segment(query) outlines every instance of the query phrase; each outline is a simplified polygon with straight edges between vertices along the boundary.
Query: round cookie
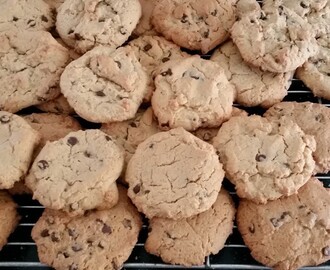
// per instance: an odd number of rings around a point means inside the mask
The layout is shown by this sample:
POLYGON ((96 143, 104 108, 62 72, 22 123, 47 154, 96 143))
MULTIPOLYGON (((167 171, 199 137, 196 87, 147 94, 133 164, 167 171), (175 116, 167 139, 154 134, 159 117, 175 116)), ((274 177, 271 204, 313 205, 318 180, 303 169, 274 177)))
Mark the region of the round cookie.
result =
POLYGON ((152 98, 152 107, 162 129, 181 127, 191 131, 201 127, 219 127, 221 123, 230 118, 234 96, 234 88, 228 81, 222 68, 216 63, 212 61, 203 59, 198 56, 194 56, 181 60, 173 60, 166 63, 161 67, 159 72, 155 79, 156 89, 152 98))
POLYGON ((62 93, 67 99, 69 103, 80 116, 89 121, 102 123, 124 121, 134 117, 147 91, 147 77, 146 73, 137 59, 132 49, 128 47, 120 48, 114 51, 108 47, 97 47, 69 64, 65 69, 61 77, 60 85, 62 93))
POLYGON ((58 86, 60 76, 69 59, 68 51, 57 42, 49 33, 41 31, 10 31, 8 32, 0 33, 0 60, 1 64, 0 71, 1 96, 0 105, 0 109, 12 112, 16 112, 24 108, 41 103, 55 98, 60 94, 58 86))
POLYGON ((31 30, 35 31, 42 30, 48 30, 55 25, 55 17, 54 10, 46 3, 42 0, 0 0, 0 32, 8 31, 12 29, 31 30))
POLYGON ((211 254, 217 254, 224 246, 226 240, 232 232, 235 215, 235 206, 228 192, 222 188, 217 199, 210 209, 197 215, 186 219, 174 220, 163 218, 154 218, 149 221, 149 232, 147 240, 145 244, 145 249, 150 253, 161 257, 163 261, 167 263, 183 265, 187 267, 195 265, 204 265, 205 257, 211 254))
POLYGON ((245 244, 251 249, 251 254, 257 261, 275 269, 282 270, 297 269, 304 266, 318 265, 330 259, 330 194, 317 179, 313 178, 301 188, 297 194, 261 205, 245 200, 241 201, 238 209, 237 218, 238 228, 243 237, 245 244))
POLYGON ((16 182, 23 178, 29 169, 35 147, 39 144, 40 136, 23 118, 7 112, 0 111, 0 150, 2 157, 0 164, 0 189, 8 189, 13 187, 15 182, 16 182))
POLYGON ((88 130, 69 133, 66 137, 54 142, 47 142, 35 160, 26 179, 26 184, 33 192, 33 197, 46 207, 57 210, 62 210, 73 215, 83 214, 84 211, 96 208, 103 203, 106 197, 109 197, 108 191, 114 187, 110 187, 117 179, 120 176, 124 160, 124 154, 122 149, 113 141, 111 137, 98 130, 88 130))
POLYGON ((271 107, 264 115, 267 119, 276 120, 286 117, 291 119, 307 134, 314 136, 316 143, 316 149, 313 153, 313 156, 316 163, 315 170, 316 173, 326 173, 330 171, 330 109, 323 105, 314 103, 306 102, 301 103, 295 102, 282 102, 271 107))
POLYGON ((152 16, 152 22, 156 30, 170 40, 182 47, 192 50, 199 50, 203 53, 207 53, 219 44, 227 39, 229 35, 228 31, 232 26, 236 19, 236 7, 235 9, 236 0, 206 0, 202 1, 188 0, 159 0, 154 8, 152 16))
POLYGON ((293 76, 293 72, 281 73, 272 73, 247 65, 242 58, 238 49, 232 41, 228 41, 214 52, 211 57, 211 59, 219 64, 224 70, 227 77, 228 81, 234 85, 236 90, 236 100, 238 103, 248 107, 260 106, 264 108, 268 108, 284 99, 291 84, 291 80, 293 76))
POLYGON ((271 9, 261 10, 248 13, 235 23, 231 30, 231 36, 234 42, 237 46, 244 60, 249 63, 266 71, 281 73, 292 71, 303 64, 308 58, 316 54, 318 49, 311 26, 305 20, 289 9, 283 6, 279 6, 271 9))
POLYGON ((123 122, 117 122, 105 124, 102 125, 101 130, 115 139, 117 143, 123 147, 125 151, 125 165, 127 165, 132 156, 135 152, 138 145, 151 136, 159 132, 160 132, 157 121, 155 121, 153 112, 152 108, 148 108, 145 112, 138 112, 134 118, 123 122))
POLYGON ((194 136, 182 128, 178 128, 165 132, 160 132, 148 138, 138 146, 136 151, 128 164, 126 172, 126 180, 129 185, 128 195, 139 210, 145 214, 148 218, 159 217, 171 218, 175 220, 192 216, 208 210, 216 200, 224 176, 224 172, 213 147, 194 136))
POLYGON ((303 66, 297 69, 296 74, 297 78, 301 79, 307 87, 311 89, 314 95, 320 97, 330 100, 330 30, 328 35, 321 36, 317 38, 317 42, 319 46, 319 52, 314 56, 310 58, 305 62, 303 66))
POLYGON ((27 115, 23 117, 31 126, 34 129, 39 132, 41 136, 41 140, 38 148, 34 151, 36 156, 49 140, 50 142, 58 140, 64 137, 71 132, 80 130, 81 127, 78 121, 71 117, 66 115, 62 115, 47 113, 32 113, 34 114, 27 115))
POLYGON ((98 211, 91 211, 83 216, 73 218, 60 211, 46 209, 32 230, 32 237, 36 243, 40 261, 57 269, 83 269, 87 270, 98 269, 105 269, 114 270, 121 269, 123 264, 129 257, 138 239, 139 233, 142 227, 142 220, 136 209, 131 203, 126 194, 126 190, 121 187, 120 190, 119 202, 116 206, 108 210, 98 211))
POLYGON ((45 103, 40 104, 36 106, 38 109, 44 112, 62 114, 67 114, 67 115, 76 113, 75 112, 73 108, 72 108, 65 97, 62 94, 53 100, 49 101, 45 103))
POLYGON ((17 207, 16 203, 15 203, 9 195, 4 191, 0 191, 0 251, 7 242, 7 240, 9 236, 15 229, 18 224, 19 220, 19 216, 16 209, 17 207))
POLYGON ((147 88, 148 88, 146 96, 144 98, 144 102, 149 102, 155 89, 155 87, 153 79, 153 75, 156 70, 161 64, 174 59, 182 59, 189 56, 187 53, 182 52, 178 46, 162 37, 154 36, 142 36, 133 40, 128 44, 134 51, 138 60, 144 68, 147 73, 148 77, 147 88))
POLYGON ((59 34, 65 43, 80 53, 84 53, 96 46, 101 45, 115 47, 119 47, 128 39, 138 22, 141 16, 141 6, 138 0, 67 0, 59 7, 57 16, 56 27, 59 34))
POLYGON ((154 27, 151 22, 151 18, 153 10, 158 0, 139 0, 142 10, 142 15, 139 22, 136 27, 133 31, 133 34, 139 36, 153 35, 157 35, 158 34, 154 28, 154 27))
POLYGON ((272 121, 257 115, 247 117, 234 117, 222 125, 217 136, 213 140, 213 145, 217 151, 220 161, 223 163, 227 178, 234 184, 239 197, 248 199, 258 203, 265 203, 270 200, 275 200, 284 196, 288 196, 293 194, 311 178, 315 165, 312 154, 315 150, 315 141, 313 136, 307 135, 299 128, 299 126, 289 119, 283 118, 278 121, 272 121))

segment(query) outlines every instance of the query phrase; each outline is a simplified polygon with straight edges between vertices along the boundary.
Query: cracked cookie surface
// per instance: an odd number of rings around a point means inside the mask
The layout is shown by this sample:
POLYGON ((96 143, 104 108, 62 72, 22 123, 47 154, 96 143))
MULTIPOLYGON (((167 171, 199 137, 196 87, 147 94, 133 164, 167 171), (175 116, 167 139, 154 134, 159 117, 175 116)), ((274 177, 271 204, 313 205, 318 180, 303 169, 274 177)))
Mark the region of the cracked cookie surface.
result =
POLYGON ((236 101, 240 104, 249 107, 260 106, 264 108, 268 108, 284 99, 291 84, 291 80, 293 76, 293 72, 281 73, 273 73, 261 70, 255 67, 250 66, 244 62, 236 45, 231 41, 229 41, 216 50, 212 55, 211 59, 219 64, 224 70, 227 77, 228 81, 234 85, 236 90, 236 101))
POLYGON ((62 74, 60 84, 62 93, 67 99, 69 103, 80 116, 85 119, 92 122, 104 123, 129 120, 134 117, 146 93, 147 77, 146 73, 139 62, 131 48, 125 47, 114 50, 108 47, 96 47, 68 65, 62 74))
POLYGON ((153 11, 152 20, 156 30, 170 40, 182 47, 193 50, 199 50, 203 53, 207 53, 219 44, 227 39, 229 35, 228 31, 232 26, 236 19, 236 13, 235 9, 236 0, 206 0, 202 1, 188 0, 159 0, 153 11))
POLYGON ((299 126, 289 119, 282 119, 278 121, 271 121, 265 118, 255 115, 247 117, 234 117, 222 125, 217 136, 213 139, 213 144, 217 151, 220 160, 224 165, 227 177, 234 184, 239 197, 248 199, 258 203, 265 203, 269 200, 275 200, 281 197, 293 194, 310 179, 315 167, 315 163, 312 154, 315 150, 315 141, 313 136, 305 134, 299 127, 299 126))
POLYGON ((131 41, 128 45, 130 47, 134 50, 137 58, 140 62, 142 66, 146 71, 148 76, 147 93, 144 99, 145 102, 149 102, 155 89, 153 78, 154 73, 158 67, 162 64, 174 59, 181 59, 189 56, 188 54, 180 50, 180 47, 162 37, 154 36, 143 36, 138 38, 131 41))
POLYGON ((165 129, 178 127, 182 127, 187 130, 192 131, 202 127, 219 127, 221 123, 230 118, 231 115, 235 89, 227 80, 224 70, 216 63, 212 61, 201 59, 198 55, 180 60, 172 60, 162 65, 155 79, 155 83, 156 89, 152 98, 152 106, 159 123, 160 128, 165 129))
POLYGON ((315 170, 316 173, 327 173, 330 169, 330 109, 323 105, 309 102, 297 103, 299 102, 282 102, 271 107, 264 115, 267 119, 271 119, 277 120, 283 117, 291 118, 294 122, 298 124, 301 129, 307 134, 314 136, 316 143, 316 149, 313 153, 313 156, 316 163, 315 170))
POLYGON ((297 269, 304 266, 318 265, 330 259, 330 193, 323 187, 321 182, 314 178, 306 183, 296 194, 289 197, 270 202, 264 205, 259 205, 247 200, 241 201, 238 209, 237 218, 238 228, 243 238, 246 245, 250 248, 252 256, 259 262, 277 270, 286 270, 297 269))
POLYGON ((57 42, 49 33, 41 31, 9 31, 0 34, 0 80, 1 88, 0 92, 1 96, 0 105, 0 109, 12 112, 16 112, 24 108, 41 103, 56 98, 60 93, 58 86, 61 73, 69 61, 69 56, 68 51, 57 42))
POLYGON ((99 207, 107 197, 111 197, 108 191, 114 187, 110 187, 117 179, 120 176, 124 160, 124 155, 123 151, 110 136, 98 130, 88 130, 84 131, 71 132, 65 137, 57 141, 47 143, 36 158, 26 179, 26 184, 33 192, 34 198, 46 207, 57 210, 62 210, 73 215, 82 214, 87 210, 93 209, 99 207))
POLYGON ((138 239, 139 233, 142 227, 142 220, 137 210, 132 204, 126 194, 126 189, 119 187, 119 201, 116 206, 108 210, 91 211, 83 216, 73 218, 60 211, 46 209, 32 230, 32 237, 36 243, 40 261, 57 269, 86 269, 93 270, 97 265, 97 269, 105 269, 114 270, 121 269, 123 264, 129 257, 138 239))
POLYGON ((222 188, 214 204, 206 211, 195 216, 189 218, 178 220, 174 220, 163 218, 154 218, 149 221, 149 232, 147 240, 145 244, 145 249, 150 253, 161 257, 164 262, 174 264, 178 264, 186 266, 199 265, 203 265, 206 256, 213 254, 217 254, 224 246, 226 240, 232 232, 235 215, 235 206, 228 192, 222 188))
POLYGON ((6 31, 14 29, 31 30, 35 31, 42 30, 49 30, 55 23, 55 16, 54 12, 49 5, 42 0, 0 0, 0 32, 6 31))
POLYGON ((129 185, 128 195, 139 210, 145 214, 148 218, 157 217, 165 217, 173 219, 178 219, 192 216, 207 210, 215 202, 223 180, 224 172, 213 147, 181 128, 177 128, 166 132, 160 132, 148 138, 138 146, 127 167, 126 176, 126 180, 129 185))
POLYGON ((231 30, 231 35, 234 42, 237 46, 244 60, 248 63, 267 71, 281 73, 292 71, 303 64, 308 58, 316 54, 318 49, 314 36, 314 32, 311 26, 305 20, 289 9, 283 6, 280 6, 264 10, 260 10, 246 14, 240 20, 236 22, 231 30))
POLYGON ((59 34, 65 43, 80 53, 84 53, 89 50, 99 45, 115 47, 119 47, 128 39, 138 22, 141 16, 141 6, 138 0, 67 0, 58 8, 56 27, 59 34))
POLYGON ((10 235, 15 229, 18 224, 19 220, 19 216, 17 210, 17 206, 16 204, 10 196, 9 194, 4 191, 0 191, 0 251, 7 242, 7 240, 10 235))
POLYGON ((41 136, 22 118, 16 115, 4 111, 0 111, 0 151, 3 157, 0 163, 0 189, 8 189, 14 186, 14 183, 18 181, 24 177, 28 170, 32 161, 32 158, 34 150, 38 144, 41 136))

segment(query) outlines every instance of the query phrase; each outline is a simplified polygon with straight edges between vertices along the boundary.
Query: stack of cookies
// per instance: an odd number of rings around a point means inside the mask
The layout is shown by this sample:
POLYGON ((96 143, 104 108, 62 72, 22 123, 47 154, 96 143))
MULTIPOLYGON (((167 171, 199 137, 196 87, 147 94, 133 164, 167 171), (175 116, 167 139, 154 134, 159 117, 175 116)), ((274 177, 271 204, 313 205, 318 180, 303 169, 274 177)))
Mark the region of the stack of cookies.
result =
POLYGON ((290 270, 309 265, 317 265, 330 260, 330 193, 313 175, 330 172, 330 109, 320 104, 283 102, 294 76, 302 80, 316 96, 330 100, 330 1, 265 0, 261 6, 254 0, 5 0, 0 2, 0 146, 4 158, 0 165, 0 237, 0 250, 19 222, 16 205, 10 194, 30 194, 46 208, 31 232, 36 243, 40 261, 56 269, 120 269, 129 257, 138 239, 144 215, 149 221, 149 233, 144 247, 148 253, 158 256, 166 263, 187 266, 203 265, 206 256, 220 252, 232 231, 236 215, 238 228, 253 257, 263 264, 276 269, 290 270), (238 211, 229 193, 221 186, 224 179, 234 184, 239 200, 238 211), (260 106, 266 111, 263 116, 249 115, 245 110, 236 108, 234 104, 246 107, 260 106))

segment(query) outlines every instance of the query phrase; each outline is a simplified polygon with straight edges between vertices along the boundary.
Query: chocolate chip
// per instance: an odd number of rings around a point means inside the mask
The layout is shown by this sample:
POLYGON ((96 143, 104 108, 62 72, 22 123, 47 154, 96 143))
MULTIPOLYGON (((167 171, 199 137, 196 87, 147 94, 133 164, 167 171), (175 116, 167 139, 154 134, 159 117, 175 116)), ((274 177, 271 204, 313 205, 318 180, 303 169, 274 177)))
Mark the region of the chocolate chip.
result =
POLYGON ((101 223, 105 223, 100 219, 96 219, 96 222, 101 223))
POLYGON ((84 155, 85 157, 90 158, 91 156, 91 155, 88 151, 84 151, 84 155))
POLYGON ((183 23, 187 23, 188 22, 187 18, 189 17, 185 14, 184 13, 181 19, 182 24, 183 23))
POLYGON ((330 246, 327 246, 322 249, 322 254, 325 256, 330 256, 330 246))
POLYGON ((257 162, 261 162, 265 160, 266 160, 266 156, 262 154, 257 154, 255 158, 255 159, 257 162))
POLYGON ((69 236, 73 237, 74 235, 75 237, 75 231, 71 229, 69 229, 68 232, 69 236))
POLYGON ((112 231, 111 227, 106 224, 104 224, 102 228, 102 233, 107 234, 111 234, 112 232, 112 231))
POLYGON ((270 220, 273 225, 275 228, 279 226, 279 223, 277 218, 271 218, 270 220))
POLYGON ((44 170, 49 167, 49 163, 45 160, 41 160, 37 162, 37 165, 39 169, 44 170))
POLYGON ((171 75, 170 76, 173 74, 171 69, 168 69, 168 70, 161 73, 162 77, 163 76, 171 75))
POLYGON ((105 18, 99 18, 98 22, 105 22, 105 18))
POLYGON ((301 205, 297 208, 302 209, 307 207, 305 205, 301 205))
POLYGON ((196 80, 199 80, 200 78, 200 77, 192 75, 190 75, 190 77, 196 80))
POLYGON ((106 96, 104 92, 102 91, 99 91, 95 92, 95 95, 101 97, 102 97, 106 96))
POLYGON ((99 248, 104 249, 104 247, 100 242, 98 245, 99 248))
POLYGON ((265 21, 266 19, 267 21, 267 15, 266 17, 265 13, 261 12, 259 19, 260 17, 260 19, 265 21))
POLYGON ((309 7, 304 3, 302 1, 300 4, 301 7, 306 9, 307 8, 309 7))
POLYGON ((78 252, 82 250, 83 248, 80 246, 76 244, 77 245, 73 245, 72 248, 72 249, 74 252, 78 252))
POLYGON ((82 40, 83 38, 79 33, 75 33, 74 36, 76 40, 82 40))
POLYGON ((255 20, 251 19, 250 21, 253 25, 255 22, 255 20))
POLYGON ((65 258, 69 258, 69 254, 66 252, 64 252, 63 255, 65 258))
POLYGON ((119 30, 119 31, 122 35, 126 35, 127 32, 126 31, 124 27, 120 27, 119 30))
POLYGON ((67 141, 68 144, 72 146, 76 145, 78 143, 78 139, 75 137, 69 137, 67 141))
POLYGON ((42 15, 41 18, 42 21, 47 22, 48 22, 48 18, 46 16, 42 15))
POLYGON ((163 128, 169 128, 169 122, 165 123, 161 123, 160 126, 163 128))
POLYGON ((154 144, 150 144, 149 147, 151 149, 153 149, 154 144))
POLYGON ((140 192, 140 188, 141 188, 140 184, 138 184, 133 188, 133 192, 136 194, 140 192))
POLYGON ((324 122, 324 115, 322 114, 317 114, 319 115, 315 116, 315 120, 319 122, 324 122))
POLYGON ((54 232, 51 234, 51 241, 54 242, 58 242, 61 240, 57 237, 56 236, 54 232))
POLYGON ((106 135, 105 138, 107 141, 112 141, 111 137, 106 135))
POLYGON ((164 57, 162 60, 163 64, 164 63, 170 60, 170 58, 168 57, 164 57))
POLYGON ((135 128, 137 128, 137 124, 134 122, 133 122, 128 125, 135 128))
POLYGON ((219 11, 215 10, 211 12, 212 17, 213 16, 216 16, 218 12, 219 11))
POLYGON ((148 45, 145 45, 143 49, 145 52, 149 51, 152 47, 152 45, 150 44, 146 44, 148 45))
POLYGON ((92 246, 93 242, 92 240, 88 239, 87 242, 88 245, 91 246, 92 246))
POLYGON ((121 66, 122 67, 121 63, 119 61, 115 61, 115 62, 120 70, 121 66))
POLYGON ((209 36, 209 30, 208 30, 204 32, 203 35, 204 38, 208 38, 209 36))
POLYGON ((49 230, 48 229, 44 229, 41 233, 41 235, 40 233, 41 237, 49 237, 50 233, 49 235, 49 230))
POLYGON ((253 223, 252 225, 248 227, 248 229, 250 232, 251 233, 255 233, 255 227, 253 223))
POLYGON ((18 21, 18 18, 14 16, 13 19, 13 21, 18 21))
POLYGON ((36 25, 35 21, 30 19, 31 20, 28 20, 27 24, 33 27, 36 25))
POLYGON ((283 14, 283 10, 284 10, 283 6, 280 5, 278 8, 279 12, 279 15, 282 15, 283 14))
POLYGON ((122 223, 123 224, 125 228, 129 228, 131 231, 132 227, 132 223, 131 220, 125 218, 122 223))
POLYGON ((70 29, 68 33, 69 36, 71 34, 75 32, 74 31, 73 29, 70 29))
POLYGON ((280 218, 280 220, 286 219, 285 218, 286 216, 290 216, 290 212, 283 212, 280 218))
POLYGON ((6 123, 10 122, 10 117, 8 115, 4 115, 0 117, 0 121, 2 124, 6 124, 6 123))

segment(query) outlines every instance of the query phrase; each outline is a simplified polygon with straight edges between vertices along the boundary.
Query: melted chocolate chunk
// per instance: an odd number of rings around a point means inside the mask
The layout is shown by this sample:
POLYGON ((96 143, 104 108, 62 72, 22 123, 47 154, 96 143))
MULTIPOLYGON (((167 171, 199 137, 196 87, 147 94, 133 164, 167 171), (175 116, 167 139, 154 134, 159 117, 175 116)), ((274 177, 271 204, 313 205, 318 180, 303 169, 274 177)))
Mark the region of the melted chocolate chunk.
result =
POLYGON ((133 122, 129 124, 131 127, 137 128, 137 124, 134 122, 133 122))
POLYGON ((54 231, 51 235, 51 241, 54 242, 58 242, 61 240, 55 235, 54 231))
POLYGON ((104 247, 100 242, 98 245, 99 248, 104 249, 104 247))
POLYGON ((67 141, 68 144, 72 146, 76 145, 78 143, 78 139, 75 137, 69 137, 67 141))
POLYGON ((37 165, 39 169, 44 170, 49 167, 49 163, 45 160, 42 160, 38 161, 37 165))
POLYGON ((95 95, 101 97, 102 97, 106 96, 104 92, 102 91, 99 91, 95 92, 95 95))
POLYGON ((322 254, 325 256, 330 256, 330 246, 327 246, 322 249, 322 254))
POLYGON ((255 159, 257 162, 261 162, 265 160, 266 160, 266 156, 262 154, 257 154, 255 158, 255 159))
POLYGON ((167 76, 167 75, 171 76, 173 74, 171 69, 168 69, 168 70, 161 73, 162 76, 167 76))
POLYGON ((218 12, 219 11, 215 10, 211 12, 212 17, 213 16, 216 16, 218 12))
POLYGON ((69 36, 71 34, 75 32, 74 31, 73 29, 70 29, 68 33, 69 36))
POLYGON ((18 18, 14 16, 13 19, 13 21, 18 21, 18 18))
POLYGON ((184 13, 181 19, 182 24, 183 23, 187 23, 188 22, 187 18, 189 17, 185 14, 184 13))
POLYGON ((168 57, 164 57, 162 60, 163 64, 164 63, 170 60, 170 58, 168 57))
POLYGON ((48 18, 46 16, 42 15, 41 18, 42 21, 47 22, 48 22, 48 18))
POLYGON ((112 141, 111 137, 106 135, 105 138, 107 141, 112 141))
POLYGON ((91 154, 87 151, 85 151, 84 154, 85 157, 90 158, 91 156, 91 154))
POLYGON ((125 228, 129 228, 131 231, 132 227, 132 223, 131 220, 125 218, 122 223, 123 223, 123 224, 125 228))
POLYGON ((83 38, 79 33, 75 33, 74 36, 76 40, 82 40, 83 38))
POLYGON ((111 227, 106 224, 104 224, 102 228, 102 233, 107 234, 111 234, 112 232, 112 231, 111 227))
POLYGON ((41 237, 49 237, 50 236, 49 231, 48 229, 44 229, 40 234, 41 237))
POLYGON ((133 188, 133 192, 136 194, 139 193, 141 188, 140 184, 138 184, 133 188))
POLYGON ((203 35, 204 38, 208 38, 209 36, 209 30, 208 30, 204 32, 203 35))
POLYGON ((152 45, 150 44, 146 44, 148 45, 145 45, 143 49, 145 52, 149 51, 152 47, 152 45))
POLYGON ((149 147, 151 149, 153 149, 154 144, 150 144, 149 147))
POLYGON ((120 62, 119 61, 115 61, 115 62, 117 65, 120 70, 122 66, 120 62))
POLYGON ((305 9, 309 7, 304 3, 302 2, 301 1, 300 6, 305 9))

